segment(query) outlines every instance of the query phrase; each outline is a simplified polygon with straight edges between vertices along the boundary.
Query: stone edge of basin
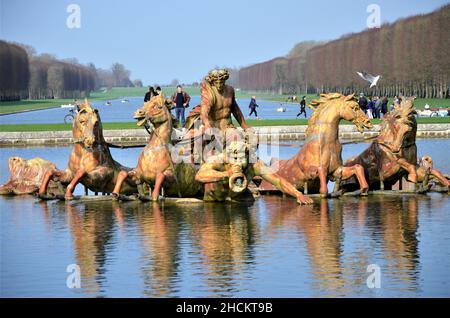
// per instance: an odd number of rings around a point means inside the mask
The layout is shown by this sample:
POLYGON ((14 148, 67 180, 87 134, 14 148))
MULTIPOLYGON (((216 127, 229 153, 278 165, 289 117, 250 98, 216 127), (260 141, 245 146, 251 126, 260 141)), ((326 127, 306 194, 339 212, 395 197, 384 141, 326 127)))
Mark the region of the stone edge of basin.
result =
MULTIPOLYGON (((0 132, 0 146, 20 146, 43 145, 67 145, 72 143, 72 131, 40 131, 38 132, 0 132)), ((297 126, 276 126, 254 127, 253 128, 257 135, 268 140, 276 139, 281 140, 305 140, 306 125, 299 125, 297 126)), ((121 145, 143 143, 147 143, 148 134, 145 130, 135 129, 125 129, 123 130, 104 130, 103 134, 107 142, 121 144, 121 145)), ((417 131, 417 138, 450 138, 450 123, 444 124, 419 124, 417 131)), ((341 139, 358 140, 374 136, 380 131, 380 125, 374 125, 373 129, 367 130, 363 133, 359 133, 354 125, 339 125, 339 136, 341 139)))

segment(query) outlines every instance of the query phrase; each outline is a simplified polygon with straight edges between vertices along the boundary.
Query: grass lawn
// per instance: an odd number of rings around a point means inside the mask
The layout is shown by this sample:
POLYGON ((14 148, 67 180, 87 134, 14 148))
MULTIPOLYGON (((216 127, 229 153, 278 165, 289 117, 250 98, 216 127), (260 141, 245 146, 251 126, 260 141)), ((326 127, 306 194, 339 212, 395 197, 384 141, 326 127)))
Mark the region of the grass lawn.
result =
MULTIPOLYGON (((0 125, 0 132, 22 132, 45 131, 71 131, 71 124, 26 124, 22 125, 10 124, 0 125)), ((307 119, 281 119, 279 120, 248 120, 247 122, 251 127, 274 126, 284 126, 307 125, 307 119)), ((117 122, 113 123, 103 123, 103 128, 106 130, 129 129, 143 129, 135 124, 137 122, 117 122)), ((430 118, 418 118, 418 123, 422 124, 445 123, 450 123, 450 118, 438 117, 434 117, 430 118)), ((371 120, 374 124, 378 124, 381 121, 378 119, 371 120)), ((344 121, 341 123, 347 125, 352 123, 344 121)))
MULTIPOLYGON (((44 100, 25 100, 9 102, 0 102, 0 114, 3 114, 28 110, 42 109, 60 106, 62 104, 67 104, 73 102, 73 99, 46 99, 44 100)), ((100 100, 106 100, 119 99, 125 97, 135 97, 139 96, 143 98, 148 89, 147 87, 138 88, 136 87, 117 87, 105 92, 103 91, 95 91, 90 94, 89 100, 93 101, 100 100)), ((265 93, 254 93, 242 91, 236 91, 236 98, 249 98, 253 95, 256 95, 257 100, 265 100, 285 103, 287 99, 290 95, 284 95, 265 93)), ((424 105, 428 104, 432 107, 445 107, 450 108, 450 99, 416 99, 415 106, 418 109, 423 109, 424 105)), ((200 93, 200 87, 185 87, 184 90, 192 96, 198 96, 200 93)), ((168 98, 176 91, 176 87, 163 87, 163 91, 168 98)), ((307 103, 318 96, 315 94, 307 94, 307 103)), ((299 99, 304 94, 297 94, 299 99)), ((247 105, 240 105, 245 108, 247 105)), ((391 98, 389 102, 393 102, 391 98)))
POLYGON ((7 102, 0 102, 0 114, 4 114, 25 111, 29 110, 44 109, 54 107, 59 107, 60 105, 69 103, 74 100, 64 99, 48 99, 44 100, 26 100, 7 102))

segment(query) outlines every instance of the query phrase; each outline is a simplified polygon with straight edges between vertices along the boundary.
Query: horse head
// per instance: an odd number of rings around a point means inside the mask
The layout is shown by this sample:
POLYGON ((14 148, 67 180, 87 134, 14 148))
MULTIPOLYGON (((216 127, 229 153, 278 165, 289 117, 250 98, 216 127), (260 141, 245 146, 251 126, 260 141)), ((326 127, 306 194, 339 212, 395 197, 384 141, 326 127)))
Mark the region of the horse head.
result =
POLYGON ((384 117, 381 123, 381 127, 380 134, 378 138, 378 143, 383 145, 390 149, 394 153, 399 153, 403 147, 404 147, 415 142, 415 137, 417 128, 417 124, 415 116, 416 112, 413 106, 414 98, 402 98, 401 104, 394 104, 394 111, 391 112, 384 117))
POLYGON ((343 96, 340 100, 341 101, 340 112, 341 117, 348 121, 350 121, 356 126, 357 130, 361 133, 364 131, 364 127, 369 129, 374 127, 370 120, 366 115, 360 108, 353 94, 347 96, 343 96))
POLYGON ((138 126, 142 126, 148 123, 153 126, 158 126, 166 122, 171 121, 172 118, 169 109, 171 102, 165 98, 162 93, 159 95, 154 97, 149 101, 144 103, 143 107, 137 110, 134 114, 134 118, 138 121, 137 124, 138 126))
POLYGON ((315 110, 313 115, 311 118, 311 124, 318 120, 322 110, 330 110, 326 113, 332 118, 341 118, 352 122, 357 128, 359 132, 363 132, 365 128, 372 128, 373 126, 369 119, 360 108, 353 94, 347 96, 337 93, 332 93, 328 94, 321 94, 319 100, 312 100, 311 105, 315 110))
POLYGON ((91 106, 86 98, 83 104, 82 103, 74 121, 73 128, 73 136, 81 143, 87 148, 91 148, 95 143, 99 143, 103 140, 102 133, 102 127, 100 117, 97 109, 91 107, 91 106))

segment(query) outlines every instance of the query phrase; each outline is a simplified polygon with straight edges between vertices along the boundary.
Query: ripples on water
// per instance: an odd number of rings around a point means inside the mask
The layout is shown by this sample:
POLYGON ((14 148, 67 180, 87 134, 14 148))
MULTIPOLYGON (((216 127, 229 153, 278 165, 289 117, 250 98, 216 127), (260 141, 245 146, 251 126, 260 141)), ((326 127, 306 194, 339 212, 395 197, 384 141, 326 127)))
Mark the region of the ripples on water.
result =
MULTIPOLYGON (((431 195, 376 196, 316 201, 312 207, 298 206, 294 199, 277 196, 264 196, 251 205, 227 204, 186 204, 177 206, 166 203, 158 204, 134 202, 123 203, 111 202, 38 202, 32 197, 0 197, 1 217, 1 296, 84 297, 113 296, 132 297, 200 296, 283 297, 322 296, 369 296, 397 297, 412 296, 450 296, 450 200, 448 195, 430 194, 431 195), (72 263, 80 265, 82 276, 81 289, 67 289, 66 284, 66 267, 72 263), (381 289, 369 289, 366 284, 368 264, 378 264, 381 269, 381 289)), ((11 153, 53 151, 51 147, 27 149, 2 149, 2 157, 11 153)), ((426 150, 438 152, 447 141, 438 141, 426 150)), ((5 175, 4 157, 1 159, 2 183, 5 175)), ((448 164, 447 159, 435 158, 439 165, 448 164)), ((356 145, 349 152, 358 151, 366 145, 356 145)), ((284 149, 281 156, 290 155, 290 149, 284 149)))

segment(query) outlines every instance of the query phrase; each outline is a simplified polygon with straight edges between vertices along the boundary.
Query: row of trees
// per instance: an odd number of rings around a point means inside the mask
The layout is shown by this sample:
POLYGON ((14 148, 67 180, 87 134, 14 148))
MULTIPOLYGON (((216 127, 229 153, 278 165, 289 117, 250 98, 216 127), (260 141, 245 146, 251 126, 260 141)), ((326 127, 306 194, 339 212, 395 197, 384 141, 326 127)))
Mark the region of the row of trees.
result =
POLYGON ((28 82, 30 74, 29 63, 27 52, 24 49, 17 45, 8 43, 0 40, 0 100, 17 100, 28 95, 28 82))
POLYGON ((95 89, 95 76, 91 69, 85 66, 61 61, 45 56, 34 57, 30 60, 29 99, 56 98, 75 98, 88 97, 90 92, 95 89))
POLYGON ((378 29, 370 29, 360 33, 348 35, 336 40, 326 43, 303 42, 296 46, 287 57, 275 59, 239 70, 239 86, 244 89, 253 90, 266 90, 284 92, 313 92, 336 91, 345 93, 354 92, 363 92, 382 96, 387 95, 392 96, 397 94, 414 95, 427 98, 437 97, 444 98, 450 95, 450 38, 447 33, 450 28, 450 5, 447 5, 429 14, 416 16, 401 20, 393 24, 386 24, 378 29), (363 71, 383 76, 375 88, 369 89, 368 83, 358 77, 355 71, 363 71))
POLYGON ((371 29, 361 33, 347 36, 312 49, 307 53, 306 76, 319 91, 336 91, 347 92, 361 91, 380 96, 401 94, 410 96, 415 95, 419 97, 432 98, 436 97, 444 98, 449 96, 450 71, 450 38, 447 33, 450 28, 450 4, 430 14, 417 16, 401 20, 393 24, 383 26, 379 29, 371 29), (369 89, 367 83, 358 77, 355 72, 365 70, 375 75, 381 74, 382 78, 375 88, 369 89))
POLYGON ((31 46, 0 41, 0 101, 18 100, 22 98, 38 99, 49 98, 79 98, 88 97, 90 92, 101 87, 126 87, 135 86, 142 87, 141 80, 130 81, 130 72, 121 63, 114 63, 109 70, 96 68, 94 64, 82 65, 75 59, 60 60, 49 54, 37 55, 35 49, 31 46))
POLYGON ((286 57, 281 57, 240 69, 238 76, 238 82, 240 87, 247 90, 264 91, 268 91, 282 93, 287 93, 303 91, 312 88, 308 85, 305 74, 306 57, 309 50, 320 45, 325 42, 309 41, 299 43, 292 49, 286 57))

